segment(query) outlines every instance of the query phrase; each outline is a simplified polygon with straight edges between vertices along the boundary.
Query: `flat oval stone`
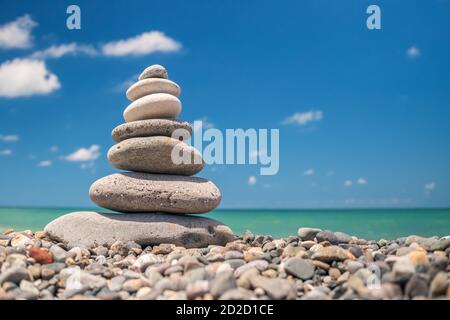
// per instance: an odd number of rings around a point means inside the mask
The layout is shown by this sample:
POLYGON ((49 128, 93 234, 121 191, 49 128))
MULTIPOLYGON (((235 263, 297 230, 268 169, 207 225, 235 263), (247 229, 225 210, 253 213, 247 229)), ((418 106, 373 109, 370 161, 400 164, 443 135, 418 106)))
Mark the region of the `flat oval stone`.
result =
POLYGON ((163 66, 156 64, 148 67, 140 74, 139 79, 140 80, 146 79, 147 78, 161 78, 168 79, 168 75, 167 71, 163 66))
POLYGON ((112 138, 117 142, 136 137, 163 136, 172 136, 173 132, 178 129, 183 129, 191 136, 192 132, 192 128, 190 124, 185 121, 181 121, 174 119, 148 119, 146 120, 135 121, 131 122, 122 124, 113 129, 112 134, 112 138))
POLYGON ((202 178, 171 175, 154 174, 134 172, 125 172, 110 175, 102 178, 93 183, 89 191, 91 199, 99 206, 116 211, 123 212, 163 212, 184 214, 197 213, 205 213, 214 209, 219 205, 221 198, 221 194, 218 188, 210 181, 202 178))
POLYGON ((224 246, 227 242, 235 240, 235 238, 230 228, 218 221, 203 217, 151 213, 135 215, 131 214, 121 214, 89 212, 74 212, 60 217, 49 223, 45 228, 45 232, 50 238, 63 243, 69 248, 78 247, 93 248, 104 245, 109 247, 118 240, 125 242, 133 241, 143 246, 152 246, 164 243, 170 243, 188 248, 205 247, 209 245, 217 245, 224 246))
POLYGON ((160 136, 152 137, 141 137, 124 140, 111 147, 108 152, 108 159, 112 166, 119 169, 141 172, 170 174, 187 175, 193 175, 201 171, 204 166, 204 162, 200 153, 193 147, 179 140, 170 137, 160 136), (187 155, 188 163, 175 163, 172 159, 172 151, 177 148, 174 152, 180 155, 187 155))
POLYGON ((151 78, 145 79, 139 81, 135 83, 127 90, 126 94, 127 98, 133 101, 138 99, 144 96, 157 93, 166 93, 178 97, 180 94, 181 89, 176 83, 166 79, 158 78, 151 78))
POLYGON ((148 95, 138 99, 131 103, 125 110, 123 114, 125 121, 127 122, 150 119, 161 118, 176 118, 181 112, 181 104, 180 100, 176 97, 172 95, 165 93, 156 93, 154 94, 148 95))

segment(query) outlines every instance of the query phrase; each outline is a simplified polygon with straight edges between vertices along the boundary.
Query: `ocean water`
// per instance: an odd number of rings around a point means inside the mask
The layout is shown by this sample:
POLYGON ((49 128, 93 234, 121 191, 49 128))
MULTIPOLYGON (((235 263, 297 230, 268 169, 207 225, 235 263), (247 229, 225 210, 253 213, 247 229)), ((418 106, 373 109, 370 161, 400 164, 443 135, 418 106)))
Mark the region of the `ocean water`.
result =
MULTIPOLYGON (((366 239, 392 239, 413 234, 424 236, 439 236, 450 235, 450 208, 445 209, 377 209, 327 210, 284 210, 280 209, 266 210, 217 210, 204 216, 219 220, 230 226, 234 233, 239 234, 248 229, 256 234, 271 235, 278 238, 296 234, 299 227, 316 227, 336 231, 340 231, 366 239)), ((46 224, 57 217, 67 213, 76 211, 99 210, 97 209, 75 208, 10 208, 0 207, 0 230, 11 228, 18 230, 30 229, 34 231, 42 230, 46 224)))

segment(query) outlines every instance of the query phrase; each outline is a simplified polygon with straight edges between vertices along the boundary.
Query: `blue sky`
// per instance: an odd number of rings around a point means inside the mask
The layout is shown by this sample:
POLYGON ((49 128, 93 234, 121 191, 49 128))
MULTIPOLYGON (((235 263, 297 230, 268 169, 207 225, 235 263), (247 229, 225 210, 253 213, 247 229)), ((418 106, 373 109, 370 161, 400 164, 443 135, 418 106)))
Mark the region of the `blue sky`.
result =
POLYGON ((76 1, 81 9, 81 30, 67 30, 66 25, 66 8, 72 1, 0 1, 0 205, 49 206, 91 206, 88 191, 90 184, 98 178, 117 171, 106 160, 106 152, 113 143, 109 132, 123 121, 122 112, 129 102, 124 93, 130 81, 147 66, 156 63, 164 65, 168 70, 170 78, 181 86, 183 109, 180 118, 189 121, 205 119, 217 128, 280 128, 280 172, 274 176, 260 176, 258 165, 233 165, 207 166, 199 175, 213 180, 223 193, 222 208, 442 207, 450 205, 450 18, 450 1, 260 1, 254 1, 116 1, 107 5, 101 1, 76 1), (366 8, 371 3, 381 7, 381 30, 368 30, 366 8))

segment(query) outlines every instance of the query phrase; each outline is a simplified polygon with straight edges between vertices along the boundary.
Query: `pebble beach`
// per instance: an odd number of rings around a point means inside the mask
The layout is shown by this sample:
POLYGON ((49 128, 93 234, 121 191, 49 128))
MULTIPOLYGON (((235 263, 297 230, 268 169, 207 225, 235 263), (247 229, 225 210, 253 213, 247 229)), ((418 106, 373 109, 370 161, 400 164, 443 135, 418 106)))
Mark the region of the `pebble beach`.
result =
POLYGON ((164 243, 152 246, 142 246, 135 242, 115 241, 111 246, 83 247, 71 247, 53 240, 43 231, 36 232, 7 230, 0 234, 0 300, 11 299, 58 299, 144 300, 165 299, 175 300, 214 299, 228 300, 281 299, 298 300, 401 299, 450 299, 449 274, 450 237, 430 237, 410 236, 393 240, 371 240, 359 239, 343 233, 313 228, 300 228, 297 235, 276 239, 270 236, 256 235, 248 231, 223 245, 211 245, 200 248, 188 248, 164 243))

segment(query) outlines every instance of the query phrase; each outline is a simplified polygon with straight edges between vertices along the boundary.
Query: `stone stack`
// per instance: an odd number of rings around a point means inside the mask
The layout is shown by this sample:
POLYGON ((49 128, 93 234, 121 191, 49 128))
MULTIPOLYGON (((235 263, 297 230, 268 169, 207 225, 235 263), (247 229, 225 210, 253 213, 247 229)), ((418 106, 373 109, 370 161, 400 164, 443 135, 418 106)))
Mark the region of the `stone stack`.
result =
POLYGON ((209 212, 219 205, 221 198, 220 190, 209 180, 191 176, 203 170, 204 162, 200 153, 177 136, 173 139, 174 132, 181 133, 183 138, 189 138, 192 132, 191 124, 176 119, 181 112, 180 87, 174 82, 169 80, 166 69, 158 64, 145 69, 139 77, 138 81, 127 90, 126 95, 132 101, 122 114, 126 122, 112 130, 112 138, 117 142, 108 152, 108 159, 113 167, 128 171, 110 175, 93 182, 89 192, 91 199, 101 207, 120 212, 120 214, 106 214, 91 212, 75 212, 59 218, 50 223, 45 230, 48 235, 71 246, 80 245, 91 247, 101 245, 109 245, 116 240, 134 241, 142 245, 154 245, 162 243, 171 243, 188 247, 197 247, 212 244, 223 244, 233 239, 232 231, 226 226, 215 220, 185 214, 196 214, 209 212), (174 147, 181 154, 189 155, 190 162, 173 162, 172 154, 174 147))

